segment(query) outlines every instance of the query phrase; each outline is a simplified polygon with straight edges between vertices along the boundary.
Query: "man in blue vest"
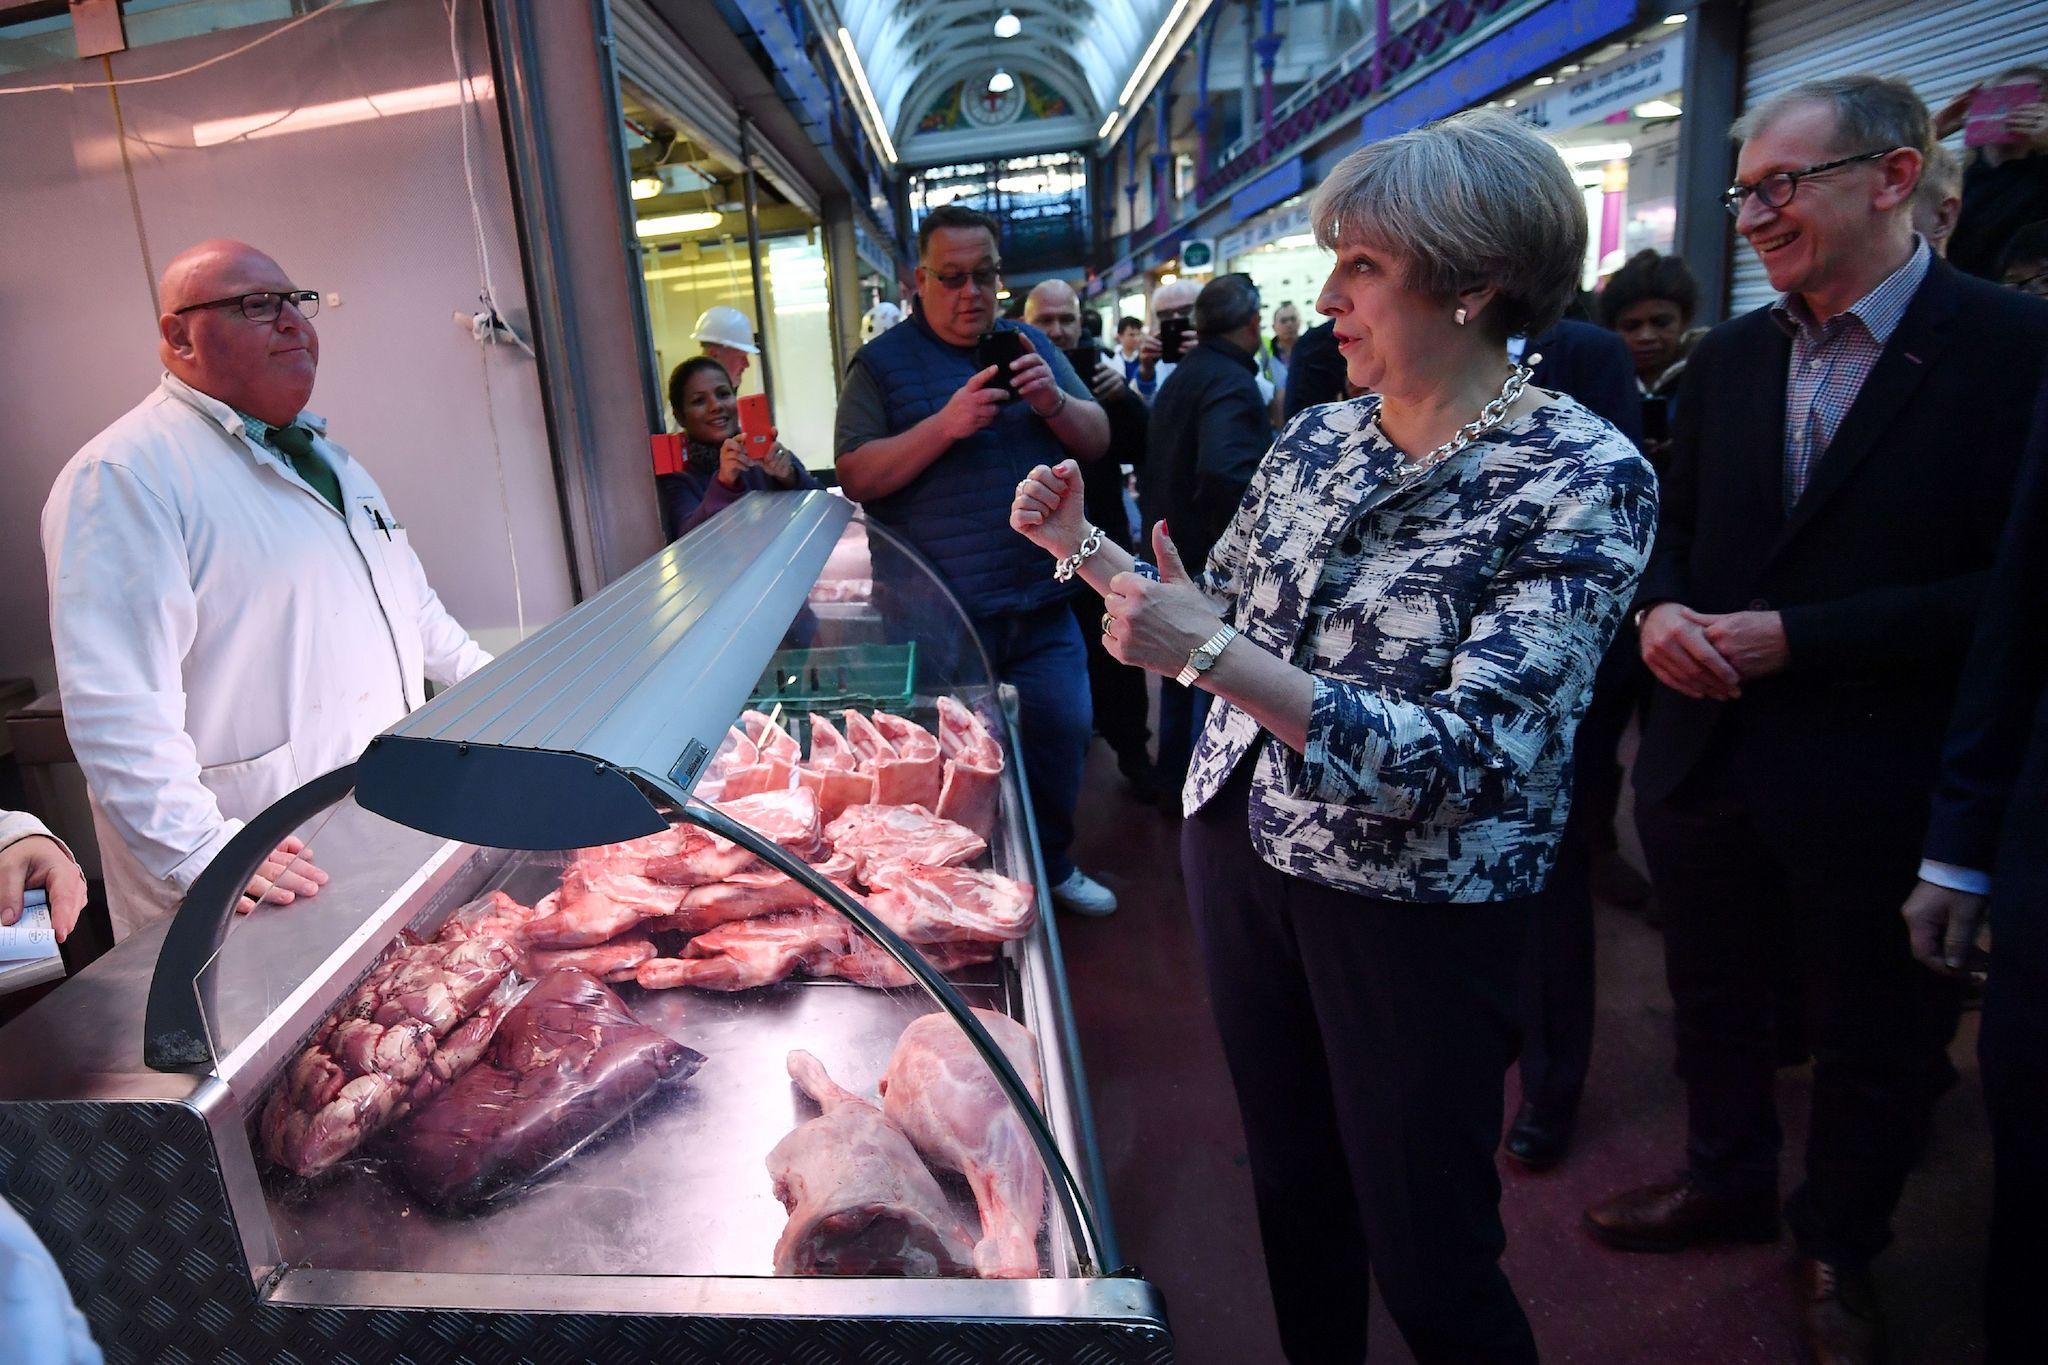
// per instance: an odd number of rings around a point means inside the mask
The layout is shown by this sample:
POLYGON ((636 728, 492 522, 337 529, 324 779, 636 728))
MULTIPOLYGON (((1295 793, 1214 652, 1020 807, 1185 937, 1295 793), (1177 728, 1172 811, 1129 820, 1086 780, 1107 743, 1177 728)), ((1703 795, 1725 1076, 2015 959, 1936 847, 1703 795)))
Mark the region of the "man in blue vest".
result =
POLYGON ((1018 689, 1022 748, 1044 862, 1056 904, 1077 914, 1106 915, 1115 910, 1115 895, 1074 866, 1068 855, 1092 718, 1084 643, 1067 600, 1081 585, 1054 579, 1042 553, 1007 525, 1016 484, 1036 465, 1100 459, 1109 442, 1109 421, 1062 354, 1033 326, 1004 321, 1029 341, 1031 351, 1010 362, 1009 391, 991 386, 999 367, 976 363, 976 346, 997 324, 1000 267, 995 220, 959 205, 932 210, 920 223, 916 297, 911 317, 860 348, 843 385, 834 438, 839 485, 872 519, 898 533, 927 558, 967 610, 997 675, 1018 689))

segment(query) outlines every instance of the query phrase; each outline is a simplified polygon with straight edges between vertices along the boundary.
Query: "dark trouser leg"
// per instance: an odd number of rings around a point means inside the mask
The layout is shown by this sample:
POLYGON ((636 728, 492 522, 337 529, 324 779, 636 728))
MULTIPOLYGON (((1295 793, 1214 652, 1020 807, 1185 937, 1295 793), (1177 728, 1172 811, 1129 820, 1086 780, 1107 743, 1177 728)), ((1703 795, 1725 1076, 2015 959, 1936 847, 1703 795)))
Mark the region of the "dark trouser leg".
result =
POLYGON ((1796 952, 1785 905, 1784 875, 1738 802, 1723 794, 1638 805, 1638 826, 1665 921, 1667 978, 1674 1004, 1677 1068, 1688 1094, 1688 1175, 1709 1194, 1731 1197, 1776 1189, 1781 1133, 1775 1105, 1774 955, 1796 952))
POLYGON ((1195 708, 1198 690, 1179 686, 1169 679, 1162 678, 1160 684, 1158 767, 1161 779, 1171 787, 1178 788, 1186 778, 1197 729, 1195 708))
POLYGON ((1925 969, 1912 958, 1904 922, 1897 911, 1913 885, 1917 850, 1904 836, 1892 850, 1826 853, 1813 849, 1793 867, 1791 900, 1804 950, 1807 1017, 1815 1060, 1805 1182, 1787 1203, 1787 1216, 1803 1253, 1854 1267, 1868 1263, 1890 1241, 1890 1218, 1908 1173, 1925 1149, 1933 1106, 1946 1084, 1945 1054, 1961 1004, 1958 984, 1925 969))
POLYGON ((1091 591, 1072 598, 1072 609, 1087 650, 1087 672, 1096 730, 1120 759, 1146 760, 1150 732, 1148 724, 1148 698, 1144 671, 1118 662, 1103 648, 1100 627, 1102 600, 1091 591))
POLYGON ((1592 848, 1575 810, 1570 818, 1550 881, 1535 899, 1530 921, 1530 948, 1524 964, 1521 997, 1523 1041, 1519 1067, 1523 1100, 1534 1107, 1543 1127, 1561 1129, 1572 1123, 1586 1080, 1592 1046, 1595 1012, 1595 941, 1591 881, 1592 848))
POLYGON ((1284 913, 1284 875, 1264 864, 1251 847, 1246 822, 1246 779, 1241 777, 1183 827, 1182 858, 1192 916, 1204 962, 1215 1016, 1243 1120, 1269 1281, 1286 1357, 1296 1365, 1354 1365, 1365 1358, 1370 1284, 1365 1237, 1338 1126, 1322 1039, 1298 951, 1284 913))
POLYGON ((2001 861, 1991 913, 1994 957, 1982 1013, 1979 1054, 1990 1125, 1993 1159, 1993 1202, 1986 1279, 1987 1365, 2012 1365, 2038 1360, 2042 1349, 2040 1292, 2048 1280, 2048 1244, 2042 1237, 2048 1222, 2048 891, 2040 867, 2030 877, 2007 864, 2001 861))
POLYGON ((1058 886, 1074 869, 1068 854, 1074 835, 1074 818, 1092 726, 1085 648, 1071 610, 1063 602, 1031 612, 980 623, 980 629, 1000 678, 1018 688, 1020 741, 1042 856, 1051 885, 1058 886))
POLYGON ((1390 1313, 1418 1362, 1534 1362, 1538 1357, 1529 1324, 1498 1261, 1505 1244, 1494 1155, 1502 1122, 1502 1080, 1516 1046, 1518 993, 1531 901, 1469 905, 1396 903, 1337 892, 1297 880, 1288 885, 1291 912, 1328 1055, 1330 1080, 1375 1274, 1390 1313))

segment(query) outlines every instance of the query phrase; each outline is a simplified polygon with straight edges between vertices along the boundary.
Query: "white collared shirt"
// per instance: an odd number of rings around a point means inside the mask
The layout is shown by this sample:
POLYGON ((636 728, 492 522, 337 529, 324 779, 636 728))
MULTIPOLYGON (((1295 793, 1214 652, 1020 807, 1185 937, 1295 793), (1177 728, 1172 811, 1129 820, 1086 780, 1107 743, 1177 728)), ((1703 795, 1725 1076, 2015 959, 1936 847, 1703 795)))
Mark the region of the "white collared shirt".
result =
POLYGON ((357 758, 369 739, 424 701, 423 677, 454 683, 489 659, 442 607, 376 482, 340 447, 327 440, 322 418, 300 414, 339 479, 344 503, 337 512, 273 452, 249 438, 235 410, 166 374, 156 391, 87 444, 64 468, 44 509, 42 531, 51 591, 51 625, 67 731, 90 788, 117 938, 169 910, 243 823, 296 786, 357 758))

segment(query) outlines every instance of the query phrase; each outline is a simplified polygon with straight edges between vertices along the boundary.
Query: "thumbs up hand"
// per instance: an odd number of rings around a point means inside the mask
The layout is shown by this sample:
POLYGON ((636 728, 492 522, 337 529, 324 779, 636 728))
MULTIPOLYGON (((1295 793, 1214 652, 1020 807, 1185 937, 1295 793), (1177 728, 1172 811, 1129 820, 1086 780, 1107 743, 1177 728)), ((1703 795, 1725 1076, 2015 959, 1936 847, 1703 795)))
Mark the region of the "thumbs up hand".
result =
POLYGON ((1186 568, 1163 522, 1154 528, 1153 545, 1160 577, 1156 582, 1132 572, 1112 578, 1106 604, 1104 644, 1109 653, 1119 661, 1173 678, 1186 666, 1190 653, 1207 641, 1224 622, 1186 568))

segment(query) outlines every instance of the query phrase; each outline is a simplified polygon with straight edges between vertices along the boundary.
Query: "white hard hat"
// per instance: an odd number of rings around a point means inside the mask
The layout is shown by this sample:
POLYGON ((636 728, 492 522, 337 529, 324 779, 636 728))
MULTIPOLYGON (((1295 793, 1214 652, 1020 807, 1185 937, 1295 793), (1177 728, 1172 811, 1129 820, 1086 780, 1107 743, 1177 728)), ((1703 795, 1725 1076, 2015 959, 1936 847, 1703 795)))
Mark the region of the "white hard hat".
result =
POLYGON ((751 355, 759 354, 752 325, 744 313, 733 307, 721 305, 707 309, 698 319, 692 337, 699 342, 727 346, 751 355))
POLYGON ((872 340, 875 336, 899 323, 903 316, 902 310, 894 303, 884 300, 873 305, 863 317, 861 331, 863 341, 872 340))

